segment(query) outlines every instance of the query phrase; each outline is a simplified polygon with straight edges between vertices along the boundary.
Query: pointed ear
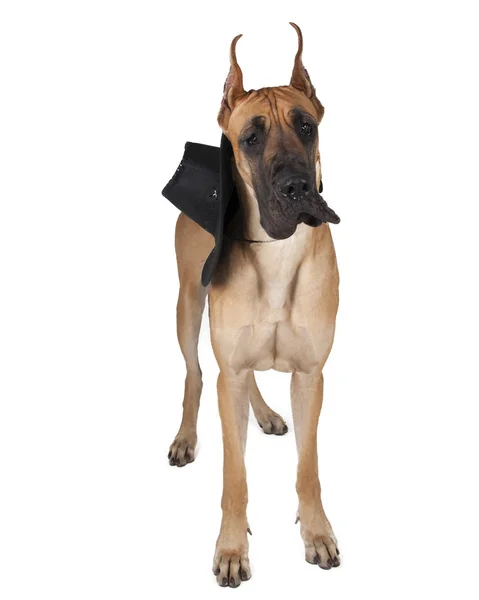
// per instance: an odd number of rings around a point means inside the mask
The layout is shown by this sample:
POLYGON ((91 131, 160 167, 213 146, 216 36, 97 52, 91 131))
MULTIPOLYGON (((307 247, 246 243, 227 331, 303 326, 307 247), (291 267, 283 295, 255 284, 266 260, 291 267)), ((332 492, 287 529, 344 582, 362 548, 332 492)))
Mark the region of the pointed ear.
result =
POLYGON ((304 93, 313 103, 318 113, 318 120, 320 121, 324 113, 324 109, 320 102, 316 96, 315 89, 310 80, 309 75, 302 62, 303 40, 301 29, 296 24, 291 22, 290 25, 296 30, 298 37, 298 49, 295 58, 293 71, 290 83, 290 85, 304 93))
POLYGON ((230 116, 239 98, 245 95, 246 93, 243 87, 243 79, 242 72, 237 62, 236 53, 236 44, 242 35, 240 34, 233 39, 230 49, 230 69, 224 85, 224 91, 218 118, 218 122, 223 131, 227 130, 230 116))

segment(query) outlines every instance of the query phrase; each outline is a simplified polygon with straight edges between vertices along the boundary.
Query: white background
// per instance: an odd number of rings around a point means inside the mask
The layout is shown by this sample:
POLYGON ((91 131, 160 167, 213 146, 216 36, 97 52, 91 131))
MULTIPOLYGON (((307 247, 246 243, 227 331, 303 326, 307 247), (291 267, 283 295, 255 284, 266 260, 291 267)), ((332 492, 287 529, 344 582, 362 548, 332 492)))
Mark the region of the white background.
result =
MULTIPOLYGON (((5 600, 208 598, 232 593, 243 597, 398 598, 477 598, 478 319, 478 157, 477 23, 471 2, 382 1, 272 2, 23 2, 2 2, 0 13, 1 156, 0 275, 1 414, 0 421, 0 596, 5 600), (176 211, 160 194, 178 164, 186 140, 219 144, 216 116, 228 67, 228 45, 235 34, 244 33, 237 50, 247 89, 289 83, 296 43, 290 19, 302 26, 305 40, 304 62, 326 110, 320 133, 325 198, 343 219, 333 230, 342 280, 336 342, 325 372, 326 384, 319 447, 324 504, 340 542, 342 567, 325 572, 306 563, 296 519, 295 452, 292 430, 284 438, 265 437, 251 418, 247 454, 253 579, 234 592, 218 588, 210 569, 220 521, 222 450, 215 389, 217 371, 205 323, 199 346, 205 383, 199 420, 199 449, 196 462, 183 469, 171 468, 165 458, 180 421, 184 369, 175 334, 177 279, 173 243, 176 211)), ((257 378, 266 399, 291 424, 287 375, 266 372, 257 378)))

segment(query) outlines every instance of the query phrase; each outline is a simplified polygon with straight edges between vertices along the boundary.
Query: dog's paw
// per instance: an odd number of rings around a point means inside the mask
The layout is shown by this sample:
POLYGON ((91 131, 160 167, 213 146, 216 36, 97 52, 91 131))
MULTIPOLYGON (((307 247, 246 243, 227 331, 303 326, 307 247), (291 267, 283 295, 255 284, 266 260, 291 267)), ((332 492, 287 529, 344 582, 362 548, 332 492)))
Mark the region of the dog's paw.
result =
POLYGON ((300 528, 301 534, 305 547, 305 558, 308 563, 312 564, 316 564, 322 569, 327 570, 340 565, 339 552, 337 540, 330 524, 324 513, 322 505, 310 507, 308 511, 306 507, 298 509, 296 522, 300 521, 300 528))
POLYGON ((322 569, 327 570, 340 565, 339 552, 335 538, 328 535, 318 535, 316 536, 312 536, 308 539, 304 539, 305 547, 305 558, 308 563, 312 564, 316 564, 322 569))
POLYGON ((286 423, 282 417, 274 411, 270 410, 269 412, 266 412, 257 417, 258 424, 262 429, 264 433, 270 435, 272 434, 281 436, 288 432, 288 427, 286 423))
POLYGON ((251 579, 251 572, 248 555, 248 550, 249 546, 247 536, 247 532, 251 533, 248 523, 241 520, 230 520, 223 518, 220 533, 216 545, 215 554, 213 564, 213 572, 216 577, 217 583, 222 587, 228 587, 237 588, 242 582, 251 579))
POLYGON ((218 545, 215 555, 213 567, 213 572, 216 577, 217 583, 222 587, 230 587, 235 588, 239 586, 242 582, 251 579, 251 571, 249 562, 247 549, 241 548, 237 550, 223 549, 218 545))
POLYGON ((186 435, 179 433, 170 447, 168 455, 169 464, 172 466, 182 467, 189 463, 193 462, 195 458, 196 436, 192 434, 186 435))

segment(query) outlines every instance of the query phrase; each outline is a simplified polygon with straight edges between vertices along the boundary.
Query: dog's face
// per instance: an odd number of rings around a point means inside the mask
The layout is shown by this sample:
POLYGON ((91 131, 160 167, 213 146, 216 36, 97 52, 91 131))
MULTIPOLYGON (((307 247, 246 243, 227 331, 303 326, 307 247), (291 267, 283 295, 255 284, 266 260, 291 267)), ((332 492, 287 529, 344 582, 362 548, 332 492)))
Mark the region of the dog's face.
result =
POLYGON ((225 93, 218 120, 221 127, 233 146, 237 170, 245 183, 253 188, 257 199, 262 228, 274 239, 284 239, 293 235, 300 222, 316 227, 325 221, 338 222, 338 218, 319 196, 319 187, 321 176, 320 157, 318 147, 318 127, 324 112, 301 61, 302 47, 302 37, 299 28, 293 24, 298 33, 299 45, 290 85, 245 92, 242 85, 242 73, 236 61, 235 48, 239 36, 233 40, 231 51, 231 70, 225 85, 225 93))

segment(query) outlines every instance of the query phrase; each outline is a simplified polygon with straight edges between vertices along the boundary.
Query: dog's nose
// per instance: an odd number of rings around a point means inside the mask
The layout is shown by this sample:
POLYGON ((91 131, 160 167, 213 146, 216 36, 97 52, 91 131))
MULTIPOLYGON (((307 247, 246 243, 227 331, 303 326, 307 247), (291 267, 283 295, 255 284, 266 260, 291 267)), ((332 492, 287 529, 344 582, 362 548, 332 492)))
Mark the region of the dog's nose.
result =
POLYGON ((279 182, 277 188, 279 193, 283 196, 289 199, 300 200, 309 196, 311 189, 307 180, 300 176, 291 176, 279 182))

